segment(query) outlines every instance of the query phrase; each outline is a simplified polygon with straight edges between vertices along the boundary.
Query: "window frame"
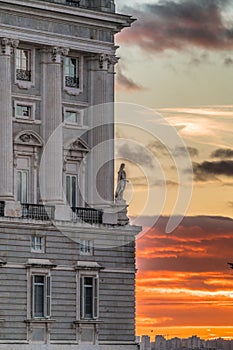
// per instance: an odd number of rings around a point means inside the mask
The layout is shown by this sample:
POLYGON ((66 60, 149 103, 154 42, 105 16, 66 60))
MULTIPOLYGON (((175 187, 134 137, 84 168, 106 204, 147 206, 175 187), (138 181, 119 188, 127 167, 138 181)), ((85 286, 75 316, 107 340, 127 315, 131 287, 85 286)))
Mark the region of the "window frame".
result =
POLYGON ((46 241, 44 236, 40 235, 32 235, 31 238, 31 252, 36 253, 45 253, 45 245, 46 241), (38 243, 34 242, 33 243, 33 239, 38 239, 40 238, 41 240, 41 244, 39 245, 38 243))
POLYGON ((35 103, 31 102, 25 101, 14 100, 14 111, 13 116, 14 114, 14 120, 18 120, 26 122, 31 121, 35 121, 35 103), (31 115, 27 117, 19 115, 17 112, 17 107, 19 107, 20 106, 25 107, 29 107, 31 112, 30 114, 31 115))
POLYGON ((72 55, 68 55, 64 58, 63 65, 63 85, 64 91, 70 95, 77 95, 83 92, 83 56, 79 54, 70 54, 72 55), (67 59, 75 59, 77 63, 76 74, 77 75, 73 77, 79 80, 78 85, 79 86, 67 86, 66 81, 67 73, 66 75, 67 69, 67 65, 66 63, 67 59))
POLYGON ((80 271, 77 275, 77 320, 84 321, 88 321, 86 320, 92 321, 90 320, 95 321, 99 319, 99 275, 98 271, 80 271), (91 278, 92 280, 92 315, 89 315, 85 314, 86 298, 86 294, 84 280, 86 278, 91 278))
POLYGON ((30 169, 16 169, 16 199, 21 203, 29 203, 30 189, 30 169), (26 200, 24 200, 24 193, 23 195, 24 190, 22 187, 22 180, 20 183, 20 195, 19 192, 19 181, 18 177, 19 173, 21 176, 21 180, 22 178, 22 174, 26 174, 26 200))
POLYGON ((75 108, 63 107, 63 112, 64 118, 63 116, 64 124, 67 125, 78 127, 83 127, 83 110, 75 108), (67 113, 76 113, 77 119, 77 121, 75 122, 69 120, 66 116, 67 113))
POLYGON ((28 89, 35 86, 35 48, 28 45, 20 45, 19 47, 15 48, 14 54, 15 58, 15 70, 14 68, 15 76, 15 84, 21 89, 28 89), (30 63, 30 80, 26 80, 18 79, 17 76, 18 62, 18 58, 17 54, 18 50, 22 50, 30 52, 30 59, 29 57, 30 63))
POLYGON ((31 319, 47 319, 51 318, 51 303, 52 299, 51 295, 52 291, 51 284, 51 276, 49 271, 47 272, 43 272, 35 271, 33 272, 32 272, 30 277, 31 279, 31 309, 30 307, 31 313, 31 319), (43 298, 43 313, 40 315, 36 315, 36 309, 35 311, 36 306, 35 301, 35 277, 43 277, 44 281, 43 298))
POLYGON ((94 249, 94 244, 93 240, 87 239, 80 239, 80 255, 93 255, 94 249))
POLYGON ((65 175, 65 194, 66 200, 68 204, 71 208, 73 207, 77 207, 78 199, 78 176, 77 174, 67 173, 65 175), (69 197, 67 197, 67 178, 71 179, 70 180, 70 189, 69 197), (76 180, 75 186, 76 184, 75 191, 75 198, 73 198, 73 190, 72 191, 73 185, 73 178, 77 179, 76 180), (73 199, 75 200, 75 203, 73 203, 73 199), (74 204, 76 205, 73 205, 74 204))

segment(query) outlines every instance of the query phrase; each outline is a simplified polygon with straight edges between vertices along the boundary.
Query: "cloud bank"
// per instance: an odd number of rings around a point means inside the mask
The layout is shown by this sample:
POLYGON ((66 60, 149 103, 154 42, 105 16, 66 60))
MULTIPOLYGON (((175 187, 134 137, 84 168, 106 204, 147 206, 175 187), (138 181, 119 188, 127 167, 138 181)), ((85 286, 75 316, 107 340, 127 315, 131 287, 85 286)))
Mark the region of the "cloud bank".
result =
MULTIPOLYGON (((184 0, 179 2, 169 1, 160 2, 153 4, 146 4, 138 10, 129 7, 125 10, 138 19, 130 30, 125 30, 117 36, 120 43, 126 43, 130 45, 136 45, 148 52, 161 52, 168 49, 177 50, 182 50, 192 46, 215 50, 230 50, 233 46, 233 23, 227 23, 222 12, 227 11, 227 6, 230 2, 226 0, 207 0, 203 1, 197 0, 184 0)), ((229 59, 225 64, 230 64, 229 59)))

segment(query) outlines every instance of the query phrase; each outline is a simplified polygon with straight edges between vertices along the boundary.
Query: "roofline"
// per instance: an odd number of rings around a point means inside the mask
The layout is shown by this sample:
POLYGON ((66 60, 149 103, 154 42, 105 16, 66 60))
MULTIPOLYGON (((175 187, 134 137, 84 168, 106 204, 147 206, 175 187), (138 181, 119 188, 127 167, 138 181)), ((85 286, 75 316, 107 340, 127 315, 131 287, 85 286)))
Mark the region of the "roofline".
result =
POLYGON ((63 20, 65 20, 64 15, 70 16, 82 19, 96 20, 98 21, 111 23, 116 26, 120 30, 126 27, 130 27, 131 25, 136 19, 131 16, 123 14, 108 12, 104 12, 86 9, 79 7, 72 7, 68 5, 48 2, 46 3, 39 0, 0 0, 0 7, 2 3, 5 9, 12 9, 12 4, 17 11, 17 7, 24 7, 24 14, 25 12, 25 8, 30 8, 31 10, 36 9, 49 12, 63 15, 63 20))

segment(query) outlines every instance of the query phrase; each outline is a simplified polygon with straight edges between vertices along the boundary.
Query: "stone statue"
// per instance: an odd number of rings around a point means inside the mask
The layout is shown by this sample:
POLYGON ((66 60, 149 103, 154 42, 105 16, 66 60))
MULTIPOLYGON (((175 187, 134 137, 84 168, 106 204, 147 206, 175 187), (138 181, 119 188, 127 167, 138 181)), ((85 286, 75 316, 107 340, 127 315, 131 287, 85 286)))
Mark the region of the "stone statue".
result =
POLYGON ((117 186, 115 194, 115 198, 118 202, 119 201, 123 200, 123 195, 126 185, 127 180, 126 177, 126 173, 124 169, 125 168, 125 164, 123 162, 120 166, 118 173, 118 179, 117 186))

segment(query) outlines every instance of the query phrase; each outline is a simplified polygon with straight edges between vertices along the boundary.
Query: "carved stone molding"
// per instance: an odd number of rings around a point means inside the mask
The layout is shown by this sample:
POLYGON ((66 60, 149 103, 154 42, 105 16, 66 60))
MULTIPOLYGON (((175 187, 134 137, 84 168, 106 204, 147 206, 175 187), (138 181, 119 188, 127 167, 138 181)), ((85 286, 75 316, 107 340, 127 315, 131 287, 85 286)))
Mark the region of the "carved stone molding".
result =
POLYGON ((28 145, 32 146, 41 147, 43 146, 43 142, 39 135, 32 131, 21 131, 16 137, 14 141, 14 144, 23 145, 28 145))
POLYGON ((2 38, 0 40, 0 53, 3 55, 11 55, 13 51, 13 49, 17 47, 19 43, 19 41, 14 39, 2 38))
POLYGON ((60 61, 60 57, 63 56, 64 56, 68 55, 69 51, 69 49, 67 48, 57 47, 53 47, 51 50, 51 57, 53 62, 57 62, 60 61))
POLYGON ((102 54, 100 54, 99 57, 99 68, 101 69, 105 68, 105 67, 109 69, 111 65, 115 65, 118 61, 119 59, 120 58, 114 55, 102 54))
POLYGON ((42 59, 43 63, 61 63, 64 56, 67 56, 69 52, 69 48, 55 46, 53 47, 47 47, 43 48, 40 50, 42 54, 44 54, 42 59))
POLYGON ((65 145, 64 150, 64 161, 63 165, 64 171, 66 168, 66 163, 70 161, 83 161, 86 155, 90 150, 89 146, 82 140, 81 139, 77 139, 69 144, 65 145))

